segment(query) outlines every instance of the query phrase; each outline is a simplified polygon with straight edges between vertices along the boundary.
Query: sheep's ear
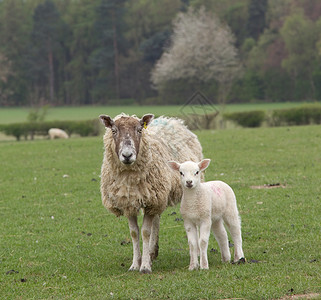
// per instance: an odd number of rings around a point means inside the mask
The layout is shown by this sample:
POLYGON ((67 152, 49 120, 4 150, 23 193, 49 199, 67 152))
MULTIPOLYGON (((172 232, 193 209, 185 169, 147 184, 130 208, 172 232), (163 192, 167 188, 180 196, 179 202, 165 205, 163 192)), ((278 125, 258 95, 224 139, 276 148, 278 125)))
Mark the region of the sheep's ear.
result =
POLYGON ((180 167, 180 164, 174 161, 169 161, 168 164, 173 170, 178 171, 179 171, 180 167))
POLYGON ((154 117, 154 115, 152 114, 147 114, 145 115, 144 115, 140 121, 141 126, 145 128, 146 130, 146 127, 150 124, 154 117))
POLYGON ((198 165, 201 171, 205 170, 209 165, 211 160, 209 159, 203 159, 202 161, 198 163, 198 165))
POLYGON ((101 121, 104 125, 105 127, 110 128, 114 126, 114 121, 107 115, 100 115, 99 117, 101 121))

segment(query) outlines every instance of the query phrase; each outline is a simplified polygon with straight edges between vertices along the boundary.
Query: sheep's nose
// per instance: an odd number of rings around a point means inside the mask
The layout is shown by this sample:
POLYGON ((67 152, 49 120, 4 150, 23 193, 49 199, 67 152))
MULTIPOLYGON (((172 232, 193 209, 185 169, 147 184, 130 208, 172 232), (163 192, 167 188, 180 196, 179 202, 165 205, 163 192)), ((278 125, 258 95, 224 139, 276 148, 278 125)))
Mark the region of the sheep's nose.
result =
POLYGON ((122 154, 123 157, 127 160, 129 160, 133 155, 133 153, 128 154, 124 155, 126 154, 122 154))
POLYGON ((187 180, 186 183, 187 188, 188 187, 192 187, 193 185, 191 180, 187 180))

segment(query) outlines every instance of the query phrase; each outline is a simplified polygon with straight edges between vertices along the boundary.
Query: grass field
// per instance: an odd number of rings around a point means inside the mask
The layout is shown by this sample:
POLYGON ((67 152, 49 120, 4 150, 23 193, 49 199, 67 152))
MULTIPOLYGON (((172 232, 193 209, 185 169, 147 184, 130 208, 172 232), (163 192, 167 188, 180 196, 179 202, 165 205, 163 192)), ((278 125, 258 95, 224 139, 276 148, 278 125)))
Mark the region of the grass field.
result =
POLYGON ((317 300, 321 298, 321 203, 320 197, 321 151, 321 126, 241 129, 214 131, 202 131, 197 133, 203 146, 205 157, 211 158, 212 162, 206 174, 207 180, 220 179, 230 184, 235 191, 242 220, 244 250, 248 263, 243 265, 221 264, 219 252, 210 250, 219 248, 212 236, 209 245, 209 258, 210 270, 188 272, 189 257, 188 246, 178 207, 168 209, 162 214, 160 234, 160 255, 153 265, 153 273, 149 275, 127 272, 132 260, 132 247, 126 219, 113 216, 104 209, 101 203, 99 189, 99 176, 103 151, 101 137, 52 141, 42 140, 30 142, 0 142, 0 218, 1 222, 0 243, 0 299, 232 299, 278 299, 293 295, 315 295, 317 300), (261 186, 265 184, 281 184, 284 188, 252 189, 251 186, 261 186))
MULTIPOLYGON (((48 113, 45 119, 49 121, 64 120, 88 120, 97 118, 101 114, 107 114, 113 117, 122 112, 129 114, 136 114, 140 116, 146 113, 153 113, 157 116, 163 115, 172 116, 178 116, 184 114, 184 105, 180 106, 109 106, 111 107, 103 106, 66 107, 53 107, 48 109, 48 113)), ((251 104, 231 104, 224 107, 219 106, 215 106, 215 108, 221 111, 228 112, 258 110, 270 110, 275 109, 295 107, 304 104, 302 103, 292 103, 273 103, 251 104)), ((0 108, 0 124, 6 124, 10 123, 23 122, 27 121, 27 117, 31 109, 29 108, 0 108)), ((207 108, 205 106, 200 111, 207 108)))

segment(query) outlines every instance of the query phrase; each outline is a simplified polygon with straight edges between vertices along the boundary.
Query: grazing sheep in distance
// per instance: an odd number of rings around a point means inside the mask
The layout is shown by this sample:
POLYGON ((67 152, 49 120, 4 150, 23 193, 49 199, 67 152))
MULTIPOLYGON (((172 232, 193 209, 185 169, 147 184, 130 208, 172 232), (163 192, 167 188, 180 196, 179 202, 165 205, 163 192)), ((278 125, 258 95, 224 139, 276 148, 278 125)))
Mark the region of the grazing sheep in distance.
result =
POLYGON ((235 245, 234 262, 245 262, 242 248, 241 225, 234 192, 230 186, 221 181, 213 181, 201 183, 200 178, 201 172, 207 168, 210 162, 210 159, 205 159, 198 163, 188 161, 181 164, 171 160, 169 164, 172 169, 180 172, 183 189, 183 196, 180 210, 183 217, 190 250, 190 261, 189 270, 193 270, 199 268, 198 257, 198 251, 200 251, 200 269, 208 269, 207 250, 211 227, 220 248, 222 261, 225 262, 229 261, 231 257, 229 249, 228 236, 223 224, 223 220, 230 232, 235 245), (198 236, 198 227, 199 229, 199 239, 198 236))
POLYGON ((180 161, 190 160, 195 161, 202 159, 202 148, 196 136, 188 130, 180 119, 161 117, 153 120, 154 116, 150 114, 146 114, 140 119, 135 116, 120 114, 113 119, 105 115, 101 115, 100 118, 106 128, 104 139, 104 146, 105 150, 101 172, 101 191, 103 205, 117 216, 127 216, 129 223, 129 227, 133 245, 133 261, 129 270, 138 270, 142 273, 150 273, 153 259, 158 256, 158 245, 159 217, 168 205, 174 205, 180 201, 182 196, 179 174, 170 169, 167 162, 174 159, 180 161), (141 256, 139 238, 139 227, 136 219, 141 209, 144 213, 142 228, 141 232, 143 244, 143 250, 141 256))
POLYGON ((48 132, 50 139, 60 138, 67 139, 69 138, 68 134, 63 130, 58 128, 50 128, 48 132))

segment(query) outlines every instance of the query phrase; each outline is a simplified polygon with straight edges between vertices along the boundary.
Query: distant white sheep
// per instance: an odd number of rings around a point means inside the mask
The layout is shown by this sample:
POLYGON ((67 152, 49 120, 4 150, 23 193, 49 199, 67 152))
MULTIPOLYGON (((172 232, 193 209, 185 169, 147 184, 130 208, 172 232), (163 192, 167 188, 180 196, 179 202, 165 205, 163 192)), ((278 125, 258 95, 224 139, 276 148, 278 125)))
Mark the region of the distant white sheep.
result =
POLYGON ((48 132, 50 139, 60 138, 67 139, 70 137, 68 135, 65 131, 61 129, 55 128, 50 128, 48 132))
POLYGON ((170 167, 175 170, 180 172, 181 176, 181 182, 183 189, 183 194, 180 211, 184 220, 184 224, 188 238, 190 253, 190 261, 189 270, 193 270, 199 268, 198 257, 200 253, 200 269, 208 269, 207 248, 211 227, 220 248, 222 261, 225 262, 230 261, 231 256, 229 248, 228 237, 223 222, 225 223, 229 230, 235 245, 234 262, 241 262, 245 261, 242 248, 241 225, 234 192, 230 186, 221 181, 213 181, 202 183, 200 181, 201 172, 207 168, 210 162, 210 159, 205 159, 198 163, 188 161, 181 164, 173 161, 169 162, 170 167))

